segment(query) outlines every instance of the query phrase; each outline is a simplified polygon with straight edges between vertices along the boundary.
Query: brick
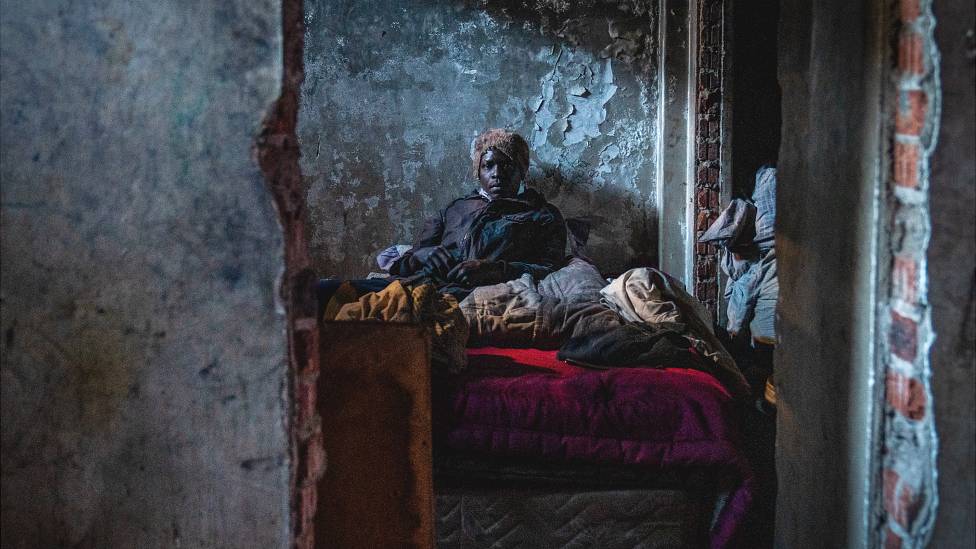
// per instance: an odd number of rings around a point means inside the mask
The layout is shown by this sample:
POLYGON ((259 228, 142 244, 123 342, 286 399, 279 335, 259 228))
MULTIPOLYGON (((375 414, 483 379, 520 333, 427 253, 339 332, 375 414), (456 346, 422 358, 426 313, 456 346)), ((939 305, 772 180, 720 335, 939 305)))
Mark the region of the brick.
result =
POLYGON ((700 259, 696 261, 695 270, 695 277, 702 280, 713 278, 715 274, 715 264, 714 259, 700 259))
POLYGON ((894 507, 894 496, 897 485, 900 478, 897 472, 886 468, 882 469, 882 486, 883 490, 882 495, 882 505, 887 510, 894 507))
POLYGON ((696 206, 701 209, 707 209, 709 206, 709 190, 705 188, 700 188, 696 190, 696 206))
POLYGON ((711 43, 716 46, 719 46, 721 43, 721 27, 718 25, 716 25, 711 28, 711 43))
POLYGON ((902 545, 903 541, 901 537, 890 529, 890 527, 886 527, 886 531, 884 545, 884 549, 902 549, 902 545))
POLYGON ((916 322, 909 318, 902 316, 895 311, 891 311, 891 315, 892 321, 889 334, 889 344, 892 352, 900 358, 909 362, 914 362, 917 355, 918 331, 918 326, 916 322))
POLYGON ((908 304, 917 305, 917 280, 919 269, 919 263, 910 257, 900 256, 895 256, 892 272, 892 297, 908 304))
POLYGON ((710 224, 710 217, 709 212, 704 210, 700 210, 697 214, 696 219, 696 231, 706 231, 710 224))
POLYGON ((711 20, 715 22, 720 22, 722 19, 722 14, 723 2, 715 2, 711 7, 711 20))
POLYGON ((708 160, 713 161, 718 160, 719 156, 719 147, 718 143, 709 143, 708 150, 708 160))
POLYGON ((321 429, 319 428, 306 440, 299 443, 297 463, 297 482, 299 486, 307 486, 316 483, 325 471, 327 458, 324 446, 321 429))
POLYGON ((887 513, 890 519, 905 527, 908 522, 908 511, 911 501, 911 492, 908 484, 902 481, 898 473, 885 467, 882 472, 882 506, 887 513))
POLYGON ((713 187, 717 185, 719 181, 719 168, 715 167, 710 167, 707 171, 708 176, 707 181, 709 186, 713 187))
POLYGON ((899 0, 900 7, 901 19, 902 23, 910 23, 916 20, 921 15, 920 4, 920 0, 899 0))
POLYGON ((708 284, 704 282, 698 282, 695 286, 695 297, 701 300, 705 300, 708 288, 708 284))
POLYGON ((313 484, 300 490, 300 508, 298 513, 300 529, 299 532, 302 535, 307 535, 311 538, 315 538, 312 534, 317 506, 317 497, 318 493, 317 486, 313 484))
POLYGON ((709 190, 708 193, 709 200, 708 202, 709 206, 708 207, 712 209, 717 209, 719 206, 719 201, 720 199, 718 190, 709 190))
POLYGON ((925 92, 918 90, 902 90, 899 95, 899 106, 896 125, 896 131, 901 134, 919 136, 924 123, 928 104, 925 92))
POLYGON ((316 545, 312 530, 300 535, 296 534, 295 539, 292 545, 292 549, 315 549, 316 545))
POLYGON ((715 257, 710 257, 704 260, 699 266, 702 270, 702 278, 715 278, 715 257))
POLYGON ((917 494, 906 487, 902 490, 899 499, 900 507, 906 509, 906 520, 905 527, 908 528, 916 521, 925 502, 925 498, 924 494, 917 494))
POLYGON ((923 419, 925 415, 926 396, 922 385, 916 379, 902 375, 896 372, 889 372, 887 378, 887 384, 886 399, 891 406, 906 418, 917 421, 923 419))
POLYGON ((925 71, 922 48, 923 44, 922 36, 917 33, 900 36, 898 47, 898 67, 900 72, 909 74, 920 75, 925 71))
POLYGON ((706 19, 700 22, 699 31, 699 35, 701 43, 700 46, 705 47, 710 47, 716 45, 712 40, 712 30, 713 26, 712 22, 707 20, 707 11, 706 13, 706 19))
POLYGON ((706 162, 708 154, 708 143, 705 141, 699 141, 697 144, 696 157, 699 162, 706 162))
POLYGON ((719 68, 721 63, 720 58, 720 53, 716 51, 712 53, 711 66, 713 68, 719 68))
POLYGON ((716 283, 712 282, 707 284, 706 294, 705 295, 705 299, 709 301, 713 301, 717 299, 718 289, 716 283))
POLYGON ((721 97, 719 92, 715 91, 711 91, 703 95, 699 94, 699 114, 702 114, 706 115, 711 114, 713 115, 718 114, 717 107, 721 97))
POLYGON ((883 469, 883 497, 882 506, 890 518, 904 528, 908 528, 918 517, 920 510, 924 506, 925 498, 923 494, 918 494, 915 488, 900 478, 895 472, 888 469, 883 469))
POLYGON ((896 142, 894 149, 894 181, 896 185, 907 188, 918 189, 917 176, 917 171, 919 152, 918 145, 912 144, 905 144, 896 142))
POLYGON ((295 385, 294 399, 295 413, 296 413, 294 426, 298 431, 302 431, 312 424, 316 411, 316 406, 317 384, 315 377, 307 377, 299 380, 295 385))
POLYGON ((304 331, 295 331, 293 334, 293 344, 294 364, 300 375, 306 375, 313 374, 318 372, 318 330, 304 331))
POLYGON ((708 131, 710 137, 719 137, 719 125, 717 120, 712 120, 708 122, 708 131))
POLYGON ((700 53, 699 69, 706 69, 710 68, 710 61, 711 57, 708 51, 703 48, 700 53))

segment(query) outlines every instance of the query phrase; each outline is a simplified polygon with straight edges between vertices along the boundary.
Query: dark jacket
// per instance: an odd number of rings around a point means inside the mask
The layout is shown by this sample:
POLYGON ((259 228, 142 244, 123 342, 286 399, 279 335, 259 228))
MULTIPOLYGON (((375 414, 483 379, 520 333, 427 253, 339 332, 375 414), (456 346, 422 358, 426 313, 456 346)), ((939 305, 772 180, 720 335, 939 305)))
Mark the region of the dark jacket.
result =
POLYGON ((511 280, 527 273, 540 280, 563 265, 567 232, 562 215, 556 207, 546 202, 543 196, 533 189, 528 189, 516 197, 508 199, 501 198, 489 201, 476 192, 454 201, 435 215, 426 220, 412 249, 391 266, 391 275, 409 279, 409 283, 435 282, 441 291, 462 299, 471 291, 440 280, 426 269, 415 272, 410 271, 408 259, 413 253, 440 245, 445 247, 458 261, 483 259, 502 262, 505 280, 511 280))

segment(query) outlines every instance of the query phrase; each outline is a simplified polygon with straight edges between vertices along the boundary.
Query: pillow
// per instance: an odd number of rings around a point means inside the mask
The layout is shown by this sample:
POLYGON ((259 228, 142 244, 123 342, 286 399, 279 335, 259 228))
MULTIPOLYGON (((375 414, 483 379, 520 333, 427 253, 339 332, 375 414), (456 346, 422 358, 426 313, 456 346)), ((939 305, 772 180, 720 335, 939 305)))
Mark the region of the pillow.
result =
POLYGON ((384 271, 388 271, 395 261, 401 257, 404 253, 413 247, 410 245, 401 244, 392 246, 380 252, 376 259, 378 266, 384 271))

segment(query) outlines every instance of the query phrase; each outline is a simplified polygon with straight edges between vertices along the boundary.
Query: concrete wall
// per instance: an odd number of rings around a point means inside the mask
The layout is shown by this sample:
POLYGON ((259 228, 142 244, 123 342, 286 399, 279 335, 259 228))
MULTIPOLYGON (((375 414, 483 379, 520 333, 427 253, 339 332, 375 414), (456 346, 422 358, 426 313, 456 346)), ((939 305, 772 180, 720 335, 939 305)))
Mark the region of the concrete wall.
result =
POLYGON ((288 463, 284 428, 285 322, 273 295, 281 261, 281 234, 261 176, 251 160, 251 141, 269 104, 278 96, 281 76, 280 3, 270 0, 182 2, 166 0, 3 2, 0 6, 0 252, 2 259, 0 302, 0 359, 2 371, 2 547, 285 547, 288 543, 288 463))
POLYGON ((780 11, 778 76, 782 88, 783 122, 778 174, 776 235, 780 290, 777 314, 776 382, 777 390, 777 466, 776 545, 782 548, 821 547, 857 547, 864 542, 870 469, 872 413, 877 397, 871 384, 874 374, 874 306, 876 269, 872 262, 879 221, 874 195, 883 180, 879 157, 882 147, 880 72, 883 60, 876 8, 870 1, 840 3, 800 0, 783 0, 780 11))
POLYGON ((976 195, 976 83, 976 7, 973 3, 936 0, 932 7, 936 21, 934 36, 941 58, 942 115, 940 120, 939 139, 930 161, 930 200, 932 216, 932 234, 928 252, 929 300, 932 306, 932 324, 936 337, 931 350, 932 387, 936 431, 939 437, 938 472, 939 504, 929 548, 962 549, 976 546, 976 195))
POLYGON ((424 219, 454 199, 477 188, 469 160, 474 138, 486 128, 503 127, 520 132, 529 141, 533 159, 527 183, 541 191, 569 217, 588 217, 592 224, 589 253, 605 271, 621 271, 638 257, 656 257, 654 203, 657 172, 658 108, 657 13, 628 3, 593 1, 572 5, 549 1, 496 3, 487 9, 449 1, 380 0, 325 2, 306 2, 306 72, 298 129, 310 209, 313 264, 322 277, 363 277, 376 268, 376 254, 392 244, 412 242, 424 219))
POLYGON ((783 90, 783 140, 780 155, 777 237, 781 288, 777 327, 777 460, 778 486, 776 539, 777 547, 972 547, 976 512, 976 467, 974 459, 976 280, 974 220, 974 64, 974 8, 941 1, 901 0, 894 7, 884 2, 833 3, 785 0, 781 4, 778 74, 783 90))

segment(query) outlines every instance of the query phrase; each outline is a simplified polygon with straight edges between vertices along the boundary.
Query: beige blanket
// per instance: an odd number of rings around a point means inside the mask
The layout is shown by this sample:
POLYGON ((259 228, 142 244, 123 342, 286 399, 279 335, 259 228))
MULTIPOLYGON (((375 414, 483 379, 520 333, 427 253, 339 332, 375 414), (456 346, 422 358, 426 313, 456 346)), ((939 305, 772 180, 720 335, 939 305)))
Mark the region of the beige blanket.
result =
POLYGON ((711 359, 715 366, 711 373, 735 396, 748 396, 749 386, 734 360, 714 334, 712 316, 702 303, 688 293, 680 282, 655 269, 649 268, 630 269, 601 290, 602 301, 631 322, 684 322, 690 331, 686 336, 698 352, 711 359))

